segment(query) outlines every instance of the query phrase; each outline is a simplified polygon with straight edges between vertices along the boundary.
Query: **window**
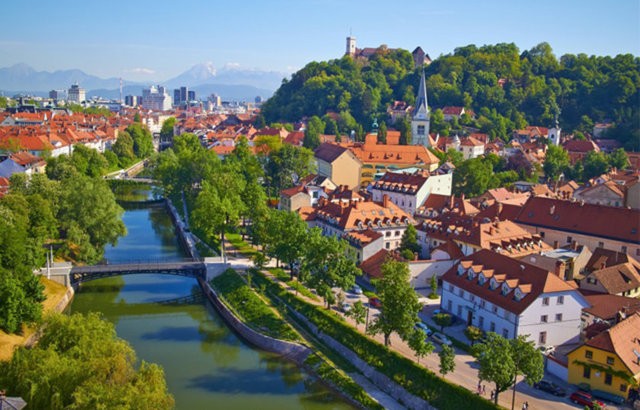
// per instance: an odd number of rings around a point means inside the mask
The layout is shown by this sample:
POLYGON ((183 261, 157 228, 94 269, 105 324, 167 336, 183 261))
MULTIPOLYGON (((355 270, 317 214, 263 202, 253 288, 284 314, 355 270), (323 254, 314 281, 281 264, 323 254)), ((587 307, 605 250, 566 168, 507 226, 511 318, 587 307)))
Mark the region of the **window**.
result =
POLYGON ((418 125, 417 128, 417 135, 424 135, 425 133, 425 126, 423 125, 418 125))
POLYGON ((558 296, 557 300, 557 304, 560 305, 562 305, 564 302, 564 296, 558 296))
POLYGON ((465 294, 465 291, 461 289, 460 288, 458 293, 461 298, 464 298, 465 294))
POLYGON ((602 242, 598 242, 598 247, 600 248, 604 248, 604 243, 602 242))
POLYGON ((588 367, 584 367, 583 370, 583 378, 587 379, 591 379, 590 378, 591 369, 588 367))
POLYGON ((560 313, 561 314, 556 314, 555 317, 555 321, 560 322, 558 321, 562 321, 563 317, 564 316, 560 313))
POLYGON ((585 358, 590 359, 594 358, 593 357, 593 352, 589 350, 586 350, 585 353, 585 358))
POLYGON ((447 309, 450 313, 453 309, 451 308, 453 307, 452 302, 453 301, 449 300, 447 305, 447 309))
POLYGON ((571 236, 567 236, 566 243, 570 243, 572 242, 572 238, 571 236))
POLYGON ((607 364, 610 365, 614 365, 614 358, 609 356, 608 356, 606 360, 607 364))
POLYGON ((546 315, 542 315, 540 319, 541 322, 543 323, 547 323, 548 321, 548 316, 546 315))
POLYGON ((481 300, 480 302, 480 306, 481 308, 485 308, 486 303, 485 300, 481 300))
POLYGON ((495 314, 499 313, 498 312, 498 310, 497 306, 494 305, 492 308, 492 312, 495 314))
POLYGON ((620 387, 620 391, 622 392, 626 392, 627 390, 627 385, 625 384, 621 384, 620 387))
POLYGON ((540 237, 544 239, 545 237, 545 232, 542 231, 539 233, 540 237))
POLYGON ((621 248, 621 252, 623 253, 627 253, 627 246, 622 246, 621 248))
POLYGON ((544 297, 542 300, 542 305, 544 306, 548 306, 549 304, 549 297, 544 297))
POLYGON ((479 321, 479 328, 482 329, 484 328, 484 317, 480 316, 479 321))
POLYGON ((508 335, 508 331, 507 329, 503 329, 502 331, 502 335, 506 340, 509 336, 508 335))
POLYGON ((544 345, 546 344, 547 332, 545 331, 539 333, 539 344, 544 345))
POLYGON ((391 236, 391 232, 389 231, 388 230, 385 234, 386 237, 390 237, 391 236))
POLYGON ((395 236, 400 236, 400 231, 395 231, 395 236))
POLYGON ((451 284, 449 284, 448 287, 449 292, 452 292, 453 294, 454 288, 455 287, 451 284))
POLYGON ((490 330, 491 332, 495 332, 495 327, 496 329, 495 322, 491 322, 490 325, 490 330))
POLYGON ((612 383, 612 375, 610 373, 606 373, 604 383, 607 385, 611 385, 612 383))
POLYGON ((458 317, 462 317, 462 305, 459 305, 457 308, 457 313, 458 317))
POLYGON ((386 249, 390 249, 390 243, 386 243, 386 249))

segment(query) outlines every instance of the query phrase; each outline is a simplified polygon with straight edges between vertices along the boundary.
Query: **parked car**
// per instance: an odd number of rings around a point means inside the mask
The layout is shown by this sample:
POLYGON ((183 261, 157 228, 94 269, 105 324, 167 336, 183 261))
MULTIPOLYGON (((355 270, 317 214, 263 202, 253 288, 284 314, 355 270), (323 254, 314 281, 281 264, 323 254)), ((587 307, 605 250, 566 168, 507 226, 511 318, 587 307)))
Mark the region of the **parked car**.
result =
POLYGON ((584 406, 588 406, 592 410, 596 405, 603 409, 607 406, 602 402, 593 398, 591 394, 581 391, 576 391, 571 394, 569 399, 574 403, 584 406))
POLYGON ((362 295, 363 293, 362 289, 358 285, 355 285, 351 288, 351 292, 354 294, 358 295, 362 295))
POLYGON ((553 355, 555 352, 555 347, 553 346, 540 346, 539 349, 543 354, 544 355, 553 355))
POLYGON ((426 324, 422 322, 418 322, 414 327, 416 330, 420 330, 424 332, 425 336, 428 337, 432 335, 434 333, 433 332, 426 324))
POLYGON ((345 302, 343 302, 341 306, 341 308, 342 312, 347 313, 351 311, 352 307, 349 303, 345 302))
POLYGON ((600 390, 591 390, 591 395, 596 398, 607 401, 617 404, 623 404, 625 400, 624 399, 623 397, 604 391, 600 390))
POLYGON ((539 382, 533 384, 534 388, 550 393, 556 396, 566 396, 566 391, 562 388, 554 383, 550 381, 544 379, 539 382))
POLYGON ((449 346, 453 345, 452 344, 451 340, 445 335, 437 332, 430 336, 434 339, 433 340, 440 344, 449 346))
POLYGON ((373 298, 369 298, 369 303, 371 307, 377 308, 381 308, 382 306, 382 302, 376 297, 371 297, 373 298))

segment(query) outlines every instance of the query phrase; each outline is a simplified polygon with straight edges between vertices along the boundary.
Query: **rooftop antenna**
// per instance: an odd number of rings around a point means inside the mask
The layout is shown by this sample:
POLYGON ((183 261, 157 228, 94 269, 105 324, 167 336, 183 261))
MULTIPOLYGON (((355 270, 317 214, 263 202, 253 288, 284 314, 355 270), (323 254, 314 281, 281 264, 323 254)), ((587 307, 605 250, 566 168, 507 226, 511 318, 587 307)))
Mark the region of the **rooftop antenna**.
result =
POLYGON ((123 101, 123 81, 121 76, 119 80, 120 86, 120 103, 124 102, 123 101))

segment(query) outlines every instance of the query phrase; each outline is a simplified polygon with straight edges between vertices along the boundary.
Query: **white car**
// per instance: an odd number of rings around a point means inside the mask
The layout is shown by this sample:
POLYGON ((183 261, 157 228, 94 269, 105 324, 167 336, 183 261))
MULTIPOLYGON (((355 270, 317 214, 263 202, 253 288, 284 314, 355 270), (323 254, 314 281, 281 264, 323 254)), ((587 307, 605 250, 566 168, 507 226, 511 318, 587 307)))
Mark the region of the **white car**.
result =
POLYGON ((437 332, 431 336, 433 340, 440 344, 444 345, 451 346, 452 344, 451 340, 445 335, 441 333, 437 332))
POLYGON ((357 295, 362 295, 363 293, 362 289, 358 285, 354 285, 351 290, 351 292, 357 295))
POLYGON ((341 308, 342 312, 347 313, 351 311, 352 307, 349 303, 345 302, 343 302, 341 306, 341 308))

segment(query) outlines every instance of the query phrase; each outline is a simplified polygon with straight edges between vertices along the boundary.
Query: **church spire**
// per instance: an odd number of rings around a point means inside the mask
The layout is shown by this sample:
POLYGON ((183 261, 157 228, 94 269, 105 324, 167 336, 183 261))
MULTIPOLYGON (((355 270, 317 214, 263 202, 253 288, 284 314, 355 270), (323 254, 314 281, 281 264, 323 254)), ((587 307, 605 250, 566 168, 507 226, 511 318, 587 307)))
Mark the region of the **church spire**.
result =
POLYGON ((419 88, 416 100, 414 114, 421 114, 426 115, 428 112, 428 103, 426 87, 424 70, 422 70, 419 88))

